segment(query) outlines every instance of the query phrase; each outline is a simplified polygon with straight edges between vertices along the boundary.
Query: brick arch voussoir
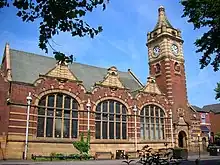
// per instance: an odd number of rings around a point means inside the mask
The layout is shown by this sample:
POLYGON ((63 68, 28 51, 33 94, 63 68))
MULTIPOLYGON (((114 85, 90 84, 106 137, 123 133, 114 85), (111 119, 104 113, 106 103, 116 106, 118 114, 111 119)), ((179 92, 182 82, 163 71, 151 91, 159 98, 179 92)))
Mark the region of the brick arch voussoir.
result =
POLYGON ((73 93, 64 89, 48 89, 50 90, 46 90, 42 92, 37 95, 35 94, 36 99, 35 100, 34 104, 37 105, 38 105, 39 102, 42 97, 49 94, 54 93, 60 93, 68 95, 72 97, 78 102, 80 107, 79 110, 83 110, 84 109, 83 104, 83 103, 82 99, 73 93))
POLYGON ((92 111, 93 110, 94 113, 96 110, 97 105, 102 102, 108 100, 114 100, 119 102, 123 104, 127 109, 129 116, 131 113, 131 106, 129 106, 129 104, 122 99, 116 97, 106 96, 107 97, 103 97, 99 99, 92 103, 94 104, 92 111))
POLYGON ((167 111, 165 107, 158 103, 154 102, 146 102, 148 103, 144 103, 140 108, 139 114, 140 116, 140 112, 144 109, 143 108, 149 105, 154 105, 160 108, 164 111, 165 116, 167 116, 167 111))

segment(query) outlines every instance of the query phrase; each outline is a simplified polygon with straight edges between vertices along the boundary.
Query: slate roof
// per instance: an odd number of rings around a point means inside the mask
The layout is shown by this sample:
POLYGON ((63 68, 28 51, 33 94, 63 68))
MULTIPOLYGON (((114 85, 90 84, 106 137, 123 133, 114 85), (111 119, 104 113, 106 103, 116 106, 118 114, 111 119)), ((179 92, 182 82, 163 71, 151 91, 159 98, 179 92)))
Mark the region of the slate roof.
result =
POLYGON ((198 112, 203 112, 205 111, 201 108, 197 106, 193 105, 192 104, 193 109, 197 111, 198 112))
POLYGON ((204 110, 208 112, 212 111, 212 112, 216 113, 220 113, 220 103, 218 104, 212 104, 204 106, 203 109, 204 110))
POLYGON ((214 104, 206 105, 201 108, 197 106, 193 105, 192 107, 198 112, 210 113, 208 112, 212 111, 214 113, 220 113, 220 103, 218 104, 214 104))
MULTIPOLYGON (((39 74, 45 75, 50 69, 54 68, 56 64, 56 60, 54 58, 35 54, 17 50, 11 49, 9 50, 10 54, 11 61, 12 75, 12 81, 22 82, 27 83, 34 83, 34 82, 39 76, 39 74)), ((108 73, 106 68, 97 67, 79 63, 74 62, 74 63, 69 65, 70 69, 79 80, 82 81, 86 89, 89 91, 96 81, 97 82, 103 80, 104 76, 108 73)), ((128 72, 124 72, 118 71, 120 79, 124 86, 132 91, 139 90, 137 89, 143 88, 143 86, 135 80, 135 78, 128 72)))

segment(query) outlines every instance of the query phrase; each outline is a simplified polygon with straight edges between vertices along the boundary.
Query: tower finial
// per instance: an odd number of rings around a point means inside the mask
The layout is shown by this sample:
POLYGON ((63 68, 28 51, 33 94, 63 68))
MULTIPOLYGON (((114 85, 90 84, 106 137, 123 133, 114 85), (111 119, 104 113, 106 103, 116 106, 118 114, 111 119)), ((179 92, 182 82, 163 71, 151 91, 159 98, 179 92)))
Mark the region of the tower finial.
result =
POLYGON ((158 21, 154 29, 154 30, 163 26, 170 27, 172 28, 172 26, 168 20, 166 16, 165 10, 164 6, 161 5, 158 9, 158 21))

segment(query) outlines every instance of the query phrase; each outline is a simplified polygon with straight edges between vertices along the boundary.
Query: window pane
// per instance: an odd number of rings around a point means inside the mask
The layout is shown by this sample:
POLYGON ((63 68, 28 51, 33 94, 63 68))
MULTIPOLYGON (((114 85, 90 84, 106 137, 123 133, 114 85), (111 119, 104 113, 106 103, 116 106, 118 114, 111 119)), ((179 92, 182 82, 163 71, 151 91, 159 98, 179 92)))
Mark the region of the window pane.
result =
POLYGON ((45 108, 38 108, 38 115, 45 115, 45 108))
POLYGON ((72 113, 72 118, 78 118, 78 112, 73 110, 72 113))
POLYGON ((64 117, 66 118, 70 118, 70 110, 64 110, 64 117))
POLYGON ((49 97, 48 95, 48 106, 50 107, 54 107, 54 95, 50 95, 49 97))
POLYGON ((109 113, 114 113, 114 101, 109 101, 109 113))
POLYGON ((122 106, 122 114, 127 114, 127 110, 125 106, 123 104, 122 106))
POLYGON ((140 114, 142 116, 144 116, 144 110, 142 110, 140 114))
POLYGON ((110 139, 114 139, 114 122, 110 122, 109 125, 109 137, 110 139))
POLYGON ((96 139, 100 139, 100 128, 101 130, 100 125, 100 121, 96 121, 95 125, 96 127, 96 139))
POLYGON ((102 112, 107 112, 107 108, 108 104, 107 105, 108 102, 106 100, 104 103, 103 101, 102 108, 102 112))
POLYGON ((145 108, 145 116, 149 116, 149 106, 148 106, 146 107, 145 108))
POLYGON ((62 110, 56 110, 56 116, 58 117, 62 117, 62 110))
POLYGON ((122 121, 126 121, 126 115, 123 115, 122 117, 122 121))
POLYGON ((101 120, 101 114, 100 113, 96 113, 96 120, 101 120))
POLYGON ((39 102, 40 107, 41 106, 45 106, 46 104, 46 97, 43 97, 39 102))
POLYGON ((146 139, 150 139, 150 125, 148 124, 146 124, 146 139))
POLYGON ((120 132, 121 132, 120 129, 120 123, 117 122, 116 125, 116 139, 120 139, 120 135, 121 137, 120 132))
POLYGON ((63 95, 59 94, 57 94, 56 107, 62 108, 63 99, 63 95))
POLYGON ((151 112, 151 116, 154 116, 154 107, 152 105, 150 111, 151 112))
POLYGON ((37 136, 40 137, 44 137, 44 117, 38 117, 37 130, 37 136))
POLYGON ((116 121, 120 121, 120 115, 116 115, 116 121))
POLYGON ((154 125, 151 125, 151 132, 150 133, 151 139, 155 139, 155 136, 154 125))
POLYGON ((97 113, 98 112, 101 112, 101 104, 99 103, 96 108, 97 113))
POLYGON ((103 139, 107 139, 107 122, 103 122, 102 129, 102 137, 103 139))
POLYGON ((68 96, 65 97, 64 108, 70 109, 70 102, 71 98, 68 96))
POLYGON ((110 121, 114 121, 114 115, 109 115, 109 119, 110 121))
POLYGON ((69 119, 65 119, 64 122, 63 135, 64 138, 69 138, 69 132, 70 124, 70 120, 69 119))
POLYGON ((140 122, 144 123, 144 117, 140 117, 140 122))
POLYGON ((78 122, 77 120, 72 120, 72 138, 77 138, 77 134, 78 122))
POLYGON ((53 134, 53 118, 47 118, 46 127, 46 137, 52 137, 53 136, 52 132, 53 134))
POLYGON ((155 139, 159 139, 160 135, 159 134, 159 124, 154 125, 156 126, 155 139))
POLYGON ((126 139, 127 135, 127 130, 126 123, 122 123, 122 139, 126 139))
POLYGON ((161 108, 160 111, 160 117, 164 117, 164 112, 161 108))
POLYGON ((155 111, 155 116, 159 116, 159 109, 156 108, 155 111))
POLYGON ((78 110, 78 103, 74 100, 72 100, 72 109, 74 110, 78 110))
POLYGON ((48 108, 47 111, 47 116, 52 116, 50 117, 54 116, 54 109, 48 108))
POLYGON ((108 114, 102 114, 102 120, 108 120, 108 114))
POLYGON ((61 133, 62 123, 62 119, 55 119, 56 123, 55 121, 55 137, 57 138, 61 138, 61 133))
POLYGON ((116 102, 116 113, 119 113, 120 115, 120 103, 116 102))

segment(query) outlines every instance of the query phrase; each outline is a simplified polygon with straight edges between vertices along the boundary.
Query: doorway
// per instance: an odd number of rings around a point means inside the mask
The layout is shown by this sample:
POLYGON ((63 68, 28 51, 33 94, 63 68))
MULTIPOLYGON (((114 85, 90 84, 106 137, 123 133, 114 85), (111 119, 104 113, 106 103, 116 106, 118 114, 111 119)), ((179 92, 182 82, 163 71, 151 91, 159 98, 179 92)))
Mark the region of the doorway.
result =
POLYGON ((187 136, 185 132, 186 131, 180 131, 178 135, 178 146, 182 148, 186 148, 187 146, 187 136))
POLYGON ((206 143, 206 138, 204 136, 202 139, 202 147, 203 151, 206 151, 207 148, 206 143))

